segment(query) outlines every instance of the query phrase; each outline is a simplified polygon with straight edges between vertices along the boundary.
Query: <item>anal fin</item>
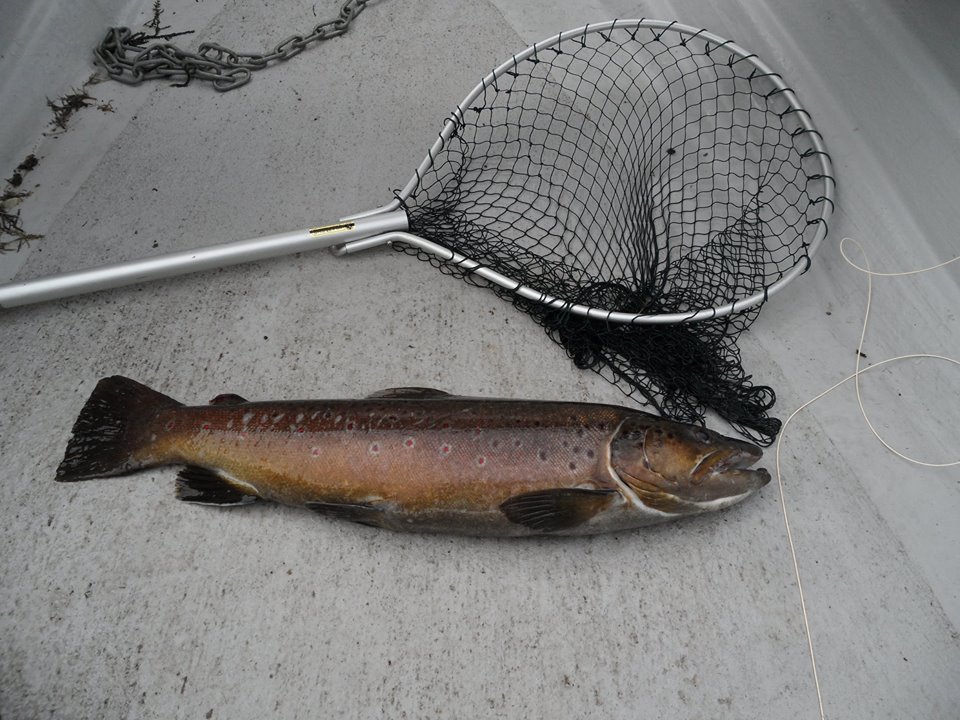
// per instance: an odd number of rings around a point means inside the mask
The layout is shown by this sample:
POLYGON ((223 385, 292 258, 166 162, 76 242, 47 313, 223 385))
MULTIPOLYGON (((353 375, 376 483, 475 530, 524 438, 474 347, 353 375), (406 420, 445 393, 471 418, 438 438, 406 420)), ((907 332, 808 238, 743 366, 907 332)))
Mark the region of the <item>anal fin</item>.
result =
POLYGON ((611 504, 618 492, 613 489, 557 488, 514 496, 503 502, 499 507, 510 521, 544 533, 557 532, 572 529, 582 524, 611 504))
POLYGON ((304 505, 309 509, 323 516, 346 520, 365 525, 376 527, 383 527, 383 510, 369 503, 308 502, 304 505))
POLYGON ((209 505, 228 506, 246 505, 258 501, 259 497, 251 492, 234 484, 230 479, 220 475, 215 471, 197 466, 187 466, 178 475, 176 481, 176 494, 177 498, 186 502, 209 505))

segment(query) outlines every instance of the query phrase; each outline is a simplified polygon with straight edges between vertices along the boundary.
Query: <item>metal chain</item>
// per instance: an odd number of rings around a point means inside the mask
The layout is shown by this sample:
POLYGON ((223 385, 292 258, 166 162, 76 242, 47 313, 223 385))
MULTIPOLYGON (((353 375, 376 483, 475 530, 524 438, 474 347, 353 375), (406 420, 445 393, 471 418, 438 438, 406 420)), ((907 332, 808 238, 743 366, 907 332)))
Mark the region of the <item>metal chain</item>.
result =
POLYGON ((112 27, 94 51, 96 61, 103 66, 112 79, 131 85, 154 79, 169 79, 184 85, 195 79, 211 82, 216 90, 225 92, 249 83, 252 71, 263 69, 273 62, 285 61, 298 54, 311 44, 336 37, 345 33, 352 22, 365 8, 370 0, 347 0, 341 5, 337 17, 317 24, 309 35, 292 35, 276 45, 272 52, 261 54, 239 53, 215 43, 201 43, 196 53, 185 51, 167 42, 159 42, 142 47, 153 38, 168 39, 172 36, 135 33, 126 27, 112 27))

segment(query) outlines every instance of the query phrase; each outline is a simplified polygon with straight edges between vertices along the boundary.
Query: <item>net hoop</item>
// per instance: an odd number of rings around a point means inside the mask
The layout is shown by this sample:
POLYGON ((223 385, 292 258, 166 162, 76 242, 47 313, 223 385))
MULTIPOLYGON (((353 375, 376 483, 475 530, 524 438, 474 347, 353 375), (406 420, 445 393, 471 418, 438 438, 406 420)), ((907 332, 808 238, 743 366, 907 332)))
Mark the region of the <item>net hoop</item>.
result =
POLYGON ((747 63, 755 69, 750 78, 763 78, 775 88, 767 96, 778 94, 788 107, 780 116, 792 113, 798 126, 795 137, 802 135, 810 147, 800 155, 816 163, 819 171, 806 177, 823 182, 823 193, 810 203, 819 204, 819 216, 808 223, 817 225, 814 237, 807 243, 805 255, 773 283, 759 291, 714 307, 675 313, 653 314, 637 314, 612 311, 568 302, 521 283, 437 244, 407 233, 397 233, 393 240, 410 245, 445 262, 458 265, 465 271, 509 290, 522 297, 578 315, 617 324, 677 324, 720 318, 756 307, 781 290, 810 267, 811 261, 828 232, 828 221, 834 209, 835 184, 831 162, 820 133, 815 127, 809 114, 780 74, 774 71, 754 54, 731 41, 704 30, 671 21, 619 19, 573 29, 539 42, 514 55, 483 78, 445 120, 441 132, 410 180, 397 194, 393 202, 366 215, 397 208, 420 188, 421 179, 432 167, 436 158, 456 131, 464 124, 464 115, 474 101, 490 87, 495 87, 498 78, 515 69, 518 64, 544 50, 597 33, 632 30, 631 38, 644 29, 651 31, 653 40, 659 40, 666 32, 685 36, 681 43, 696 39, 704 43, 706 55, 720 51, 730 54, 726 64, 747 63))

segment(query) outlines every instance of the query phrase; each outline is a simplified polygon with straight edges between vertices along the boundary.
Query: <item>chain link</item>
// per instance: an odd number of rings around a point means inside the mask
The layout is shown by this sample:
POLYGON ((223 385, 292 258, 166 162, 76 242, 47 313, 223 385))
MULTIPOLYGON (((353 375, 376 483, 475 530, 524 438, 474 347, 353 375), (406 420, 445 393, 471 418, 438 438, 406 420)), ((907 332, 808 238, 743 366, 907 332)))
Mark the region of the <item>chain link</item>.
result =
POLYGON ((353 21, 365 8, 370 0, 346 0, 340 7, 338 15, 315 26, 309 35, 292 35, 276 45, 272 52, 260 54, 239 53, 215 43, 201 43, 196 53, 185 51, 167 42, 157 42, 143 47, 152 39, 166 37, 158 34, 153 36, 142 33, 134 33, 127 27, 112 27, 94 51, 95 59, 114 80, 133 85, 152 79, 169 79, 184 85, 194 79, 210 82, 217 91, 225 92, 249 83, 252 71, 263 69, 273 62, 285 61, 298 54, 314 43, 340 36, 346 32, 353 21))

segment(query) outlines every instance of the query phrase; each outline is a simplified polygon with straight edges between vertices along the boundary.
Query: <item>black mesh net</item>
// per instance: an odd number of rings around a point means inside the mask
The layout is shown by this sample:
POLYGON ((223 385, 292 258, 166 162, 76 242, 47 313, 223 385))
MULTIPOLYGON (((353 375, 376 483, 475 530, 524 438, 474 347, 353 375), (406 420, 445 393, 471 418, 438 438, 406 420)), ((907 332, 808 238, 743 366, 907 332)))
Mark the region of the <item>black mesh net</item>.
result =
MULTIPOLYGON (((798 264, 804 267, 823 195, 818 163, 796 113, 777 86, 752 63, 698 37, 635 27, 585 34, 539 50, 490 82, 457 120, 455 130, 404 203, 413 231, 544 294, 606 311, 649 315, 687 313, 714 308, 762 292, 798 264)), ((709 407, 753 439, 769 445, 780 427, 769 413, 776 397, 769 387, 754 384, 742 366, 736 340, 756 317, 758 309, 691 323, 633 324, 586 317, 518 297, 507 289, 491 287, 537 320, 580 367, 597 370, 631 396, 645 400, 664 415, 688 422, 702 422, 709 407)), ((419 253, 445 271, 486 285, 459 266, 419 253)))

